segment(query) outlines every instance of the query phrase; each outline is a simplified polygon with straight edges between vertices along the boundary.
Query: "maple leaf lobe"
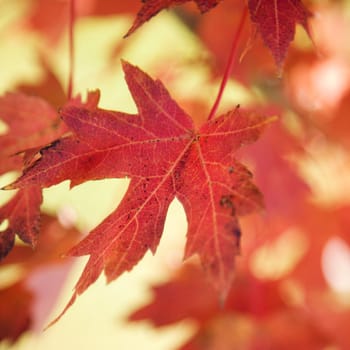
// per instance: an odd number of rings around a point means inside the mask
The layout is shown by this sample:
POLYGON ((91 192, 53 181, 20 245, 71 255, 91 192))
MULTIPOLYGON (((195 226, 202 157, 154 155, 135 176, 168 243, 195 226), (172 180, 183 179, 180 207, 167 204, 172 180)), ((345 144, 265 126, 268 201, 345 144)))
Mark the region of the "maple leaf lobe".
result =
POLYGON ((311 16, 311 12, 306 8, 300 0, 249 0, 248 3, 251 19, 256 25, 266 45, 270 50, 278 66, 281 67, 285 58, 287 50, 291 41, 294 39, 296 23, 300 23, 309 34, 307 19, 311 16))
POLYGON ((261 116, 235 108, 236 109, 203 124, 194 138, 179 176, 177 188, 177 196, 184 207, 187 217, 188 225, 187 242, 185 252, 185 258, 195 254, 199 255, 203 266, 216 289, 220 292, 223 300, 229 289, 233 276, 235 255, 240 253, 240 230, 237 215, 243 215, 262 207, 262 195, 252 182, 252 174, 241 164, 235 158, 235 153, 242 145, 255 141, 259 136, 264 126, 271 121, 261 116))

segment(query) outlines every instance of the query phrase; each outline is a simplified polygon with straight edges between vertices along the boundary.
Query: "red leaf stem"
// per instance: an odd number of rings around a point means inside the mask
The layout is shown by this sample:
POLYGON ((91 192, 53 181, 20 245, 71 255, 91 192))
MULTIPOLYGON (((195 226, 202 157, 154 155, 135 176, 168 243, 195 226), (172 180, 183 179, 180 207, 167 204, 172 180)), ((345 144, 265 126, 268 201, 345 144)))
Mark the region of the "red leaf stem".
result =
POLYGON ((74 27, 76 18, 75 9, 75 0, 70 0, 69 13, 69 34, 68 32, 69 38, 69 68, 68 89, 67 96, 68 94, 68 99, 72 99, 73 87, 74 65, 74 27))
POLYGON ((224 91, 228 80, 230 76, 235 62, 238 44, 241 36, 245 21, 247 16, 247 12, 248 12, 246 7, 244 7, 233 41, 227 66, 226 66, 224 74, 219 90, 218 94, 207 119, 207 120, 211 120, 215 115, 222 97, 224 91))

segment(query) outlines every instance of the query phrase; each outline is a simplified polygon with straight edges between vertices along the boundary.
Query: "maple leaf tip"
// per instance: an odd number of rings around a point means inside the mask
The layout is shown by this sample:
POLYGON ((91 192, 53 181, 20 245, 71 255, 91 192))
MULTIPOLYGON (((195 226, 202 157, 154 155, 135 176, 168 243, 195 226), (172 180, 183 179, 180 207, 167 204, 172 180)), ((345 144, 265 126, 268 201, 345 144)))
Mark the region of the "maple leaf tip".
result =
POLYGON ((11 183, 11 184, 1 187, 0 190, 12 190, 17 189, 17 186, 16 188, 15 183, 11 183))
POLYGON ((69 301, 65 307, 60 314, 47 325, 44 327, 43 331, 45 331, 50 328, 60 320, 61 318, 66 312, 74 303, 76 299, 77 295, 77 294, 75 291, 74 293, 69 301))
POLYGON ((140 70, 134 65, 133 65, 126 60, 122 59, 121 60, 121 64, 124 72, 127 76, 129 72, 134 69, 135 70, 140 70))
POLYGON ((134 31, 133 27, 131 27, 126 34, 125 33, 123 37, 121 38, 126 39, 134 32, 134 31))
POLYGON ((135 97, 134 93, 135 89, 135 88, 132 87, 134 86, 136 81, 140 80, 143 81, 151 79, 153 81, 154 81, 150 76, 137 66, 132 64, 127 61, 122 59, 121 62, 122 66, 125 76, 125 80, 127 84, 132 95, 133 96, 135 97))

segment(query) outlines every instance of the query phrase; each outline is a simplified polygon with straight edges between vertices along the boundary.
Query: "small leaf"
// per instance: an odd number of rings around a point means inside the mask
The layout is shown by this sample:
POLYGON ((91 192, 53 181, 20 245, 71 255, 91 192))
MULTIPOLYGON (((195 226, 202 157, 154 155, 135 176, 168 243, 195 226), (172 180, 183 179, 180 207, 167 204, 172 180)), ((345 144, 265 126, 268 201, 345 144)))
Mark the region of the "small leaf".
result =
POLYGON ((251 18, 251 19, 256 25, 266 45, 270 50, 278 66, 282 66, 288 48, 290 43, 294 38, 296 22, 297 23, 301 24, 309 33, 307 19, 312 15, 305 7, 300 0, 249 0, 248 2, 251 18))

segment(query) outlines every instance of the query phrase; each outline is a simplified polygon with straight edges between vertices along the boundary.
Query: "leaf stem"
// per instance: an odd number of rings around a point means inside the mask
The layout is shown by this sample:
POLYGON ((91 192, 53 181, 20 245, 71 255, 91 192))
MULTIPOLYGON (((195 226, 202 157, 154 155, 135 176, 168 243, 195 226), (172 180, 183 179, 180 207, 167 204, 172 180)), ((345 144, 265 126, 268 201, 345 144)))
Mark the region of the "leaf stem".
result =
POLYGON ((216 113, 224 91, 228 80, 230 76, 235 62, 238 45, 242 32, 247 15, 248 11, 246 5, 242 12, 242 13, 232 44, 229 59, 225 69, 224 75, 215 101, 213 105, 207 120, 211 120, 216 113))
POLYGON ((69 71, 68 86, 67 91, 68 99, 72 99, 73 87, 74 65, 74 27, 76 18, 75 9, 75 0, 70 0, 69 5, 69 31, 68 36, 69 34, 69 71))

